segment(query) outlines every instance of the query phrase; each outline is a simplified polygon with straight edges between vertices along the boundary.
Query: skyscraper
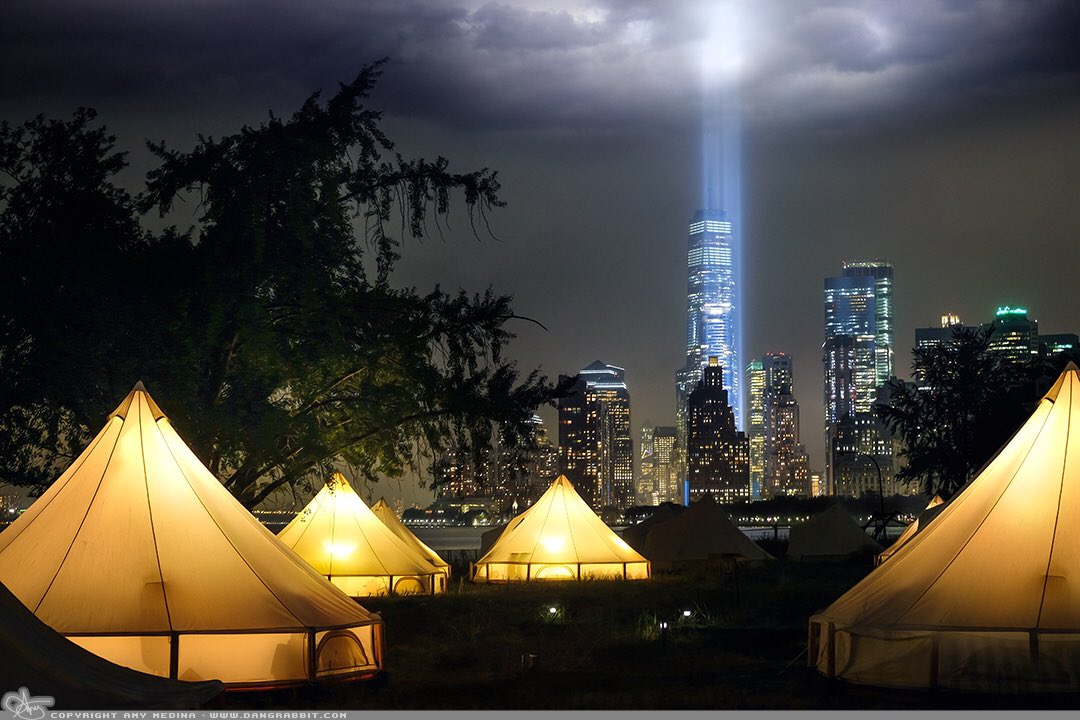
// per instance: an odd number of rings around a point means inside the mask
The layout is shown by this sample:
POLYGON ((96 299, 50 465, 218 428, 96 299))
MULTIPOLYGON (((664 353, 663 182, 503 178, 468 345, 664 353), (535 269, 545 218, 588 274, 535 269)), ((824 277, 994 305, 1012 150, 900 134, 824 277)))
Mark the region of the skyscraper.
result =
POLYGON ((718 358, 710 357, 696 388, 691 392, 687 402, 689 494, 691 501, 710 494, 717 502, 730 503, 750 499, 749 443, 745 434, 736 430, 733 408, 729 405, 728 392, 723 386, 723 370, 718 358))
MULTIPOLYGON (((759 429, 760 437, 762 472, 761 496, 795 495, 806 496, 810 495, 808 460, 804 447, 800 444, 799 423, 799 406, 792 393, 793 381, 793 364, 791 356, 782 352, 770 352, 751 363, 760 372, 761 420, 759 429)), ((755 443, 758 439, 752 433, 750 439, 752 470, 755 443)))
POLYGON ((825 315, 825 339, 823 345, 826 458, 826 481, 831 491, 835 492, 836 486, 833 470, 836 459, 838 425, 872 413, 878 390, 893 374, 893 270, 891 264, 884 260, 844 262, 842 276, 826 278, 824 285, 825 315))
MULTIPOLYGON (((634 503, 633 462, 633 443, 630 431, 630 396, 625 381, 625 371, 619 367, 596 361, 580 371, 577 382, 565 398, 559 398, 559 470, 567 476, 582 497, 594 508, 611 507, 625 509, 634 503)), ((567 378, 560 376, 560 383, 567 378)))
POLYGON ((749 452, 751 495, 755 499, 761 496, 765 464, 765 432, 766 380, 762 359, 756 358, 747 365, 746 377, 748 392, 748 415, 747 434, 749 442, 749 452))
POLYGON ((1039 344, 1038 321, 1028 320, 1026 308, 1005 306, 997 308, 994 321, 988 325, 991 331, 988 349, 999 356, 1004 363, 1020 364, 1029 362, 1038 354, 1039 344))
POLYGON ((677 464, 678 457, 677 436, 677 429, 672 426, 657 426, 653 433, 657 502, 674 502, 679 503, 683 502, 681 484, 677 464))
POLYGON ((732 224, 723 211, 709 209, 696 212, 688 226, 687 280, 687 327, 686 364, 676 374, 676 414, 680 445, 687 448, 687 399, 702 377, 702 368, 708 358, 715 357, 725 370, 723 386, 730 400, 736 427, 743 427, 744 418, 741 397, 741 380, 742 364, 738 355, 738 322, 739 300, 736 281, 735 244, 732 224))
POLYGON ((940 326, 919 328, 915 328, 915 350, 923 350, 941 346, 951 342, 956 331, 967 328, 962 322, 959 316, 952 312, 941 315, 940 326))
POLYGON ((532 415, 526 434, 513 446, 503 442, 501 436, 496 450, 497 463, 494 468, 493 495, 504 507, 516 502, 518 507, 527 507, 536 501, 558 476, 558 454, 548 437, 546 428, 540 415, 532 415))
POLYGON ((654 445, 654 427, 643 427, 641 432, 640 471, 635 493, 636 502, 641 505, 654 505, 658 503, 656 489, 656 459, 654 445))

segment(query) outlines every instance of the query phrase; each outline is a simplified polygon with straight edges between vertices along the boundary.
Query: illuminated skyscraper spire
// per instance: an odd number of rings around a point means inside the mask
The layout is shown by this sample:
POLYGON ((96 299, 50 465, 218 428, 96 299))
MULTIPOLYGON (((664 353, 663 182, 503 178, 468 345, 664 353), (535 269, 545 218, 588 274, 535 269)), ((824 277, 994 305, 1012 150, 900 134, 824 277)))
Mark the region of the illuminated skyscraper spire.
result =
POLYGON ((742 365, 737 348, 738 326, 738 302, 735 275, 733 226, 723 211, 706 209, 696 212, 689 225, 688 244, 687 329, 686 365, 676 373, 677 422, 681 438, 686 438, 686 400, 702 376, 702 368, 710 357, 716 358, 723 369, 723 387, 728 392, 737 427, 743 427, 741 388, 742 365))

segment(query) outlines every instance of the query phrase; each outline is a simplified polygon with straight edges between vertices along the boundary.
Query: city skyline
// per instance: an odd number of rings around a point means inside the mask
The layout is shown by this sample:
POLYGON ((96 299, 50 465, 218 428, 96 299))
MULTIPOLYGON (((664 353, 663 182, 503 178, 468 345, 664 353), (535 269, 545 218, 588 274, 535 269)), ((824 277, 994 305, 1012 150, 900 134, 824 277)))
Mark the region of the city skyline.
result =
MULTIPOLYGON (((94 107, 132 161, 124 181, 135 187, 150 163, 141 143, 147 138, 190 150, 199 132, 216 136, 293 111, 317 88, 326 96, 367 62, 389 57, 371 106, 385 111, 385 128, 405 157, 446 155, 453 169, 497 168, 507 204, 489 217, 495 237, 474 238, 464 217, 420 244, 406 240, 395 283, 513 293, 515 311, 547 327, 520 322, 510 352, 524 371, 538 366, 552 379, 602 357, 624 368, 634 401, 631 430, 675 424, 671 372, 685 361, 686 221, 701 204, 702 63, 711 62, 718 86, 737 89, 741 118, 744 361, 771 351, 789 353, 800 368, 794 387, 812 468, 822 469, 821 281, 848 259, 888 258, 896 271, 894 370, 907 379, 914 329, 933 325, 948 311, 974 324, 988 321, 1000 305, 1024 306, 1046 334, 1080 331, 1080 308, 1063 294, 1080 259, 1080 211, 1074 200, 1080 147, 1080 51, 1072 40, 1080 26, 1080 8, 1072 3, 675 3, 649 5, 569 2, 533 3, 342 3, 331 16, 286 2, 207 2, 198 13, 154 3, 135 7, 103 0, 92 7, 72 2, 12 3, 0 10, 0 88, 5 120, 16 125, 38 113, 66 118, 79 104, 94 107), (738 37, 737 53, 724 55, 724 36, 738 37)), ((555 434, 554 408, 542 409, 549 434, 555 434)))

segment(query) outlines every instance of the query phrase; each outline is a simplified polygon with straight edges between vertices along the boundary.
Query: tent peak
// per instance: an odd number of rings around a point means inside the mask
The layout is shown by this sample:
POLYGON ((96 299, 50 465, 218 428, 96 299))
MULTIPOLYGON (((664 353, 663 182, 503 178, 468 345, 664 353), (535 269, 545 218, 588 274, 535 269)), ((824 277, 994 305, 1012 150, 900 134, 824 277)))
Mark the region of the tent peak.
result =
POLYGON ((143 395, 155 421, 165 417, 165 414, 152 398, 141 380, 139 380, 120 404, 109 416, 110 421, 113 417, 118 417, 122 420, 126 420, 129 411, 138 394, 143 395))
MULTIPOLYGON (((1047 393, 1043 397, 1044 400, 1048 399, 1052 402, 1056 402, 1062 386, 1070 373, 1080 376, 1080 369, 1073 361, 1069 361, 1066 365, 1061 374, 1047 393)), ((1080 377, 1077 377, 1078 381, 1080 381, 1080 377)))

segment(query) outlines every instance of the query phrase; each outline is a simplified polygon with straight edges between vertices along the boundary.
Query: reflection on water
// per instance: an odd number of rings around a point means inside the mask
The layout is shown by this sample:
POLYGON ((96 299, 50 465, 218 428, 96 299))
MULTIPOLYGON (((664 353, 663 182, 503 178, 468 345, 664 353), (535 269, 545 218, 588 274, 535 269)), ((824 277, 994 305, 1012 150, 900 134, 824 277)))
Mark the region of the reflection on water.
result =
MULTIPOLYGON (((482 534, 491 529, 492 525, 479 527, 414 527, 410 528, 418 538, 437 552, 446 551, 456 551, 479 550, 482 534)), ((756 541, 770 539, 787 540, 789 527, 770 527, 746 527, 740 528, 747 536, 756 541)), ((615 531, 621 534, 623 527, 613 527, 615 531)))

